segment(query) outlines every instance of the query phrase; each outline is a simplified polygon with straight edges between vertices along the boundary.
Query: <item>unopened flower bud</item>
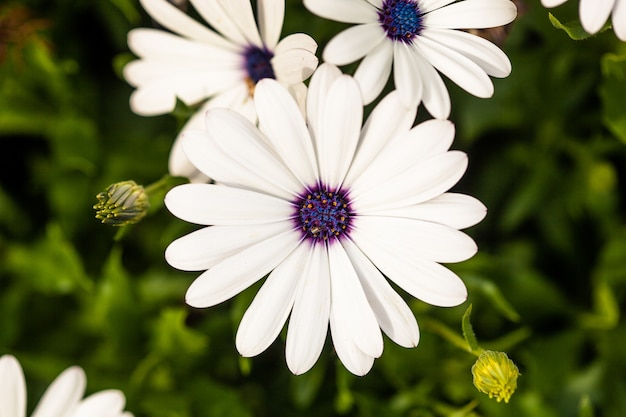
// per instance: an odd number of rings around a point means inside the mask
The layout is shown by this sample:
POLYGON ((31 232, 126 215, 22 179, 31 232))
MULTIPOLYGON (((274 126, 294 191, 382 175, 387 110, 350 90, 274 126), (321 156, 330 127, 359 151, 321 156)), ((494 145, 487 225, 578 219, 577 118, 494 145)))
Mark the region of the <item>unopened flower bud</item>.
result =
POLYGON ((109 224, 115 226, 121 226, 136 223, 142 219, 146 214, 149 207, 149 202, 148 197, 143 187, 131 180, 116 183, 109 186, 106 191, 99 193, 96 197, 99 202, 92 207, 97 211, 95 217, 100 220, 105 224, 109 224))
POLYGON ((511 359, 503 352, 489 351, 485 351, 479 357, 471 369, 473 376, 473 383, 478 390, 486 394, 491 398, 494 398, 499 402, 503 400, 507 403, 517 387, 517 379, 520 374, 518 368, 511 359))

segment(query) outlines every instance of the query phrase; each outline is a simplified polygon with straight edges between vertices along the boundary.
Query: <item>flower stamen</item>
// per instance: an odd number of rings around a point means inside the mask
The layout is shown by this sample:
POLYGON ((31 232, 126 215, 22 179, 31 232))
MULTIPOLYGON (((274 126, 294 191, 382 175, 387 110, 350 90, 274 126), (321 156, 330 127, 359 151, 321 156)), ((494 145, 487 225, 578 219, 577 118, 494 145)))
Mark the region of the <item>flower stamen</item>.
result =
POLYGON ((380 23, 390 39, 407 43, 410 43, 415 37, 419 35, 422 29, 422 14, 416 1, 414 0, 384 0, 382 8, 378 13, 380 23))

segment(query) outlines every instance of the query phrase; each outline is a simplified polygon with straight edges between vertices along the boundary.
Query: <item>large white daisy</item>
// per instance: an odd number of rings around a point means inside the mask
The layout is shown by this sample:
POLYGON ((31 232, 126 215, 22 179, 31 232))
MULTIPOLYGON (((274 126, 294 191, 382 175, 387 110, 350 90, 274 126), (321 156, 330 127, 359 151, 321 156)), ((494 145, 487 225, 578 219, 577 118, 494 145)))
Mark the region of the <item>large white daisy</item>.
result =
POLYGON ((215 180, 217 184, 185 184, 174 188, 165 196, 166 207, 176 216, 188 222, 209 226, 173 241, 164 254, 171 266, 188 271, 206 270, 192 284, 185 295, 188 305, 204 309, 229 299, 267 275, 265 281, 243 317, 236 335, 237 350, 247 358, 261 353, 274 341, 289 317, 285 361, 294 374, 304 373, 314 365, 322 350, 329 325, 336 353, 348 370, 360 376, 368 372, 383 349, 381 330, 400 346, 415 347, 420 337, 415 317, 400 295, 395 292, 387 278, 411 295, 436 306, 456 306, 466 300, 466 289, 459 277, 439 263, 466 261, 478 250, 472 239, 458 230, 479 223, 487 209, 473 197, 447 192, 462 176, 467 166, 466 154, 449 150, 455 131, 451 122, 433 119, 412 128, 417 110, 404 107, 394 91, 381 100, 361 129, 363 106, 357 82, 330 64, 324 64, 313 74, 308 91, 306 121, 293 98, 274 80, 259 81, 254 96, 259 118, 258 128, 242 116, 228 109, 213 109, 206 112, 206 130, 183 132, 183 149, 198 169, 215 180))
MULTIPOLYGON (((128 63, 124 69, 124 78, 136 88, 129 100, 133 111, 142 115, 153 115, 169 113, 175 108, 177 98, 189 106, 209 99, 190 120, 186 128, 202 127, 204 111, 213 107, 233 108, 253 121, 257 118, 252 95, 257 81, 266 78, 272 78, 289 87, 295 96, 304 97, 306 89, 302 81, 309 77, 317 66, 316 43, 310 36, 300 33, 290 35, 279 41, 284 17, 284 0, 257 0, 258 29, 250 0, 190 0, 195 9, 211 26, 215 31, 199 23, 165 0, 139 0, 144 8, 155 21, 170 31, 143 28, 130 31, 128 35, 128 46, 140 59, 128 63)), ((170 174, 194 178, 196 173, 175 142, 170 158, 170 174)))
POLYGON ((445 85, 436 69, 471 94, 484 98, 492 96, 494 88, 489 76, 504 77, 509 75, 511 68, 510 60, 497 46, 482 38, 457 29, 480 29, 501 26, 513 22, 517 12, 515 5, 508 0, 305 0, 304 4, 312 12, 327 19, 357 24, 336 35, 326 46, 323 52, 323 60, 336 65, 345 65, 363 58, 354 75, 361 87, 366 105, 376 99, 384 88, 391 73, 393 62, 393 75, 395 86, 403 103, 408 106, 414 106, 422 102, 430 113, 437 118, 447 118, 450 113, 450 98, 445 85))
MULTIPOLYGON (((580 0, 579 7, 579 17, 582 25, 586 32, 590 34, 594 34, 600 31, 608 19, 612 14, 612 27, 617 37, 622 41, 626 41, 626 0, 580 0)), ((558 6, 566 2, 568 0, 541 0, 544 6, 550 8, 558 6)))
MULTIPOLYGON (((106 390, 95 393, 83 399, 86 383, 86 378, 83 370, 79 367, 74 366, 67 369, 58 376, 48 388, 33 412, 32 417, 132 417, 131 412, 124 412, 125 400, 124 394, 117 390, 106 390)), ((16 358, 10 355, 5 355, 0 358, 0 417, 26 417, 27 401, 27 394, 26 385, 22 369, 16 358)))

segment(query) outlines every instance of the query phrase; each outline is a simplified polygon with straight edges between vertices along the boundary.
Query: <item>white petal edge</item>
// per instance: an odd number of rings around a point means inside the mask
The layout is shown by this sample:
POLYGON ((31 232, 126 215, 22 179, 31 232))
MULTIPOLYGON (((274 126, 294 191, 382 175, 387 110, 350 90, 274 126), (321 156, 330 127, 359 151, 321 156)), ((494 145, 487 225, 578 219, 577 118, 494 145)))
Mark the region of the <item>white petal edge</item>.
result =
POLYGON ((383 40, 363 58, 353 76, 358 82, 362 92, 364 105, 367 105, 371 103, 380 95, 387 83, 390 75, 393 61, 393 43, 387 40, 383 40))
POLYGON ((324 49, 323 56, 324 61, 335 65, 342 66, 356 61, 362 58, 378 46, 378 44, 384 41, 386 37, 385 33, 378 22, 353 26, 341 32, 330 40, 324 49))
POLYGON ((282 29, 285 12, 285 0, 257 0, 258 10, 258 14, 259 28, 262 40, 267 48, 273 51, 279 41, 279 40, 282 29))
POLYGON ((321 17, 336 21, 347 23, 367 23, 378 22, 377 9, 363 0, 303 0, 304 6, 311 12, 321 17))
POLYGON ((26 386, 23 371, 17 359, 11 355, 3 355, 0 359, 0 417, 26 417, 26 403, 27 399, 26 386))
POLYGON ((91 395, 82 401, 71 415, 71 417, 117 417, 122 412, 125 405, 125 396, 121 391, 115 390, 104 390, 91 395))
POLYGON ((31 417, 56 417, 69 415, 79 403, 84 393, 86 386, 86 377, 84 371, 79 367, 75 366, 67 369, 60 374, 52 383, 45 392, 33 413, 31 417))

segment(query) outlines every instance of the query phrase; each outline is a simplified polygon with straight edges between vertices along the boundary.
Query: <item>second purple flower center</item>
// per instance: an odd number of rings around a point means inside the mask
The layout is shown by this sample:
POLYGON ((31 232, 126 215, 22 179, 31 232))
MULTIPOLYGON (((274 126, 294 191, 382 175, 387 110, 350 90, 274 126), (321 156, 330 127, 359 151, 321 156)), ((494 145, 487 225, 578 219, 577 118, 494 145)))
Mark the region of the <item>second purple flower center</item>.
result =
POLYGON ((414 0, 384 0, 381 10, 378 11, 379 21, 390 39, 407 43, 411 42, 413 38, 420 34, 422 27, 422 14, 416 1, 414 0))

